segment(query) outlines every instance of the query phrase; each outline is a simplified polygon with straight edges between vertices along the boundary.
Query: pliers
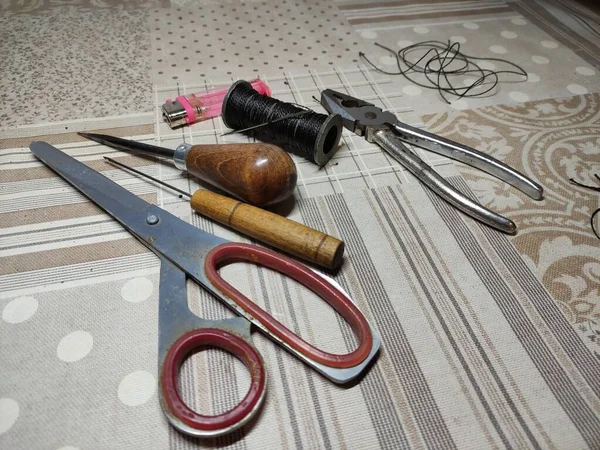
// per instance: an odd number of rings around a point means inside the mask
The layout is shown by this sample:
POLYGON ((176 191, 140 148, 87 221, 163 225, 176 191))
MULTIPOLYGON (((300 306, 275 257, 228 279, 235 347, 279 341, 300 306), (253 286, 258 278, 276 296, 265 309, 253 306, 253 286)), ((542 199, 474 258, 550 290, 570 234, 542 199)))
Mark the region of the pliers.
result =
POLYGON ((422 182, 442 198, 466 214, 490 226, 507 233, 514 234, 517 228, 513 221, 492 211, 467 197, 452 186, 431 167, 404 144, 414 145, 475 167, 508 183, 535 200, 541 200, 543 196, 543 188, 537 183, 499 160, 469 147, 400 122, 392 112, 383 110, 368 102, 327 88, 321 94, 321 104, 329 113, 341 115, 345 127, 359 136, 364 136, 367 141, 376 143, 410 171, 422 182))

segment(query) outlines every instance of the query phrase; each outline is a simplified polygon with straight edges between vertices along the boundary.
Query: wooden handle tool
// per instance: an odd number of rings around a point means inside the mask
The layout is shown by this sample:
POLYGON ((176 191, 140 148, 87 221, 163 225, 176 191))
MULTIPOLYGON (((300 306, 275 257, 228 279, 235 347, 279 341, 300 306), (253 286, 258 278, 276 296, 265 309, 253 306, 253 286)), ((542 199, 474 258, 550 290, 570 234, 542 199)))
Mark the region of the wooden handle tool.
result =
POLYGON ((344 251, 344 242, 322 232, 276 214, 210 191, 201 189, 196 191, 192 196, 190 201, 192 209, 222 224, 264 243, 310 262, 332 269, 337 267, 341 262, 344 251))
POLYGON ((204 189, 197 190, 193 195, 110 158, 104 157, 108 161, 146 178, 150 179, 175 191, 190 198, 191 207, 197 212, 235 230, 273 247, 315 264, 332 269, 336 268, 341 263, 345 245, 343 241, 322 232, 276 214, 265 210, 204 189))
POLYGON ((276 203, 290 196, 296 187, 297 175, 295 165, 289 154, 273 144, 255 143, 239 144, 194 145, 189 148, 185 157, 185 170, 200 179, 252 205, 263 206, 276 203))
POLYGON ((198 178, 224 191, 230 195, 256 206, 264 206, 276 203, 290 196, 296 187, 297 177, 295 164, 287 152, 274 145, 261 143, 196 145, 181 144, 175 150, 101 134, 79 133, 81 136, 123 151, 170 158, 177 168, 187 171, 198 178))

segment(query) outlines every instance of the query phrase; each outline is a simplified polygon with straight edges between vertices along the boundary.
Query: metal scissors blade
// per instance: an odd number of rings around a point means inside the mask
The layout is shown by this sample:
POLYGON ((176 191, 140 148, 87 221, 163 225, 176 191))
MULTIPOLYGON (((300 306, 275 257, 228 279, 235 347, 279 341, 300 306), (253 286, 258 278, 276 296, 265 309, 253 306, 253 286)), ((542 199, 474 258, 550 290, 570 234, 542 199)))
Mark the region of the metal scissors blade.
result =
POLYGON ((181 220, 162 209, 143 200, 104 176, 45 142, 33 142, 30 146, 32 153, 119 222, 151 250, 162 255, 180 267, 210 289, 210 285, 199 267, 198 260, 215 246, 229 241, 199 229, 181 220), (177 239, 173 239, 173 232, 177 232, 177 239), (164 223, 154 222, 155 219, 164 223), (186 245, 179 244, 186 241, 186 245))

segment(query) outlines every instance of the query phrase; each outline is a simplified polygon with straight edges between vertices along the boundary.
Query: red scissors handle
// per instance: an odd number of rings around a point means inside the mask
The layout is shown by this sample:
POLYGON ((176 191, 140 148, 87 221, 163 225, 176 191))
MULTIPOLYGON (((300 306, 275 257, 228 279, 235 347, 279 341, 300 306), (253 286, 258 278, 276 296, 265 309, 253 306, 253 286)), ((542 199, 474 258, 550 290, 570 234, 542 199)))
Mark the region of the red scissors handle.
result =
POLYGON ((221 327, 217 328, 203 328, 189 332, 178 339, 171 347, 164 362, 161 380, 162 398, 173 417, 193 430, 192 434, 204 436, 217 436, 228 432, 244 424, 260 406, 264 397, 266 382, 265 372, 261 356, 249 343, 232 332, 221 327), (182 364, 187 355, 200 347, 214 347, 226 350, 243 361, 250 371, 251 383, 248 392, 239 404, 230 410, 218 415, 212 416, 200 414, 188 407, 184 402, 179 394, 177 385, 178 375, 182 364))
MULTIPOLYGON (((227 297, 241 308, 258 324, 293 351, 314 362, 330 368, 343 369, 354 367, 364 362, 373 350, 373 337, 369 324, 355 305, 341 292, 327 280, 300 263, 270 250, 253 245, 227 242, 215 246, 205 257, 204 274, 214 289, 223 297, 227 297), (350 353, 339 355, 323 351, 306 342, 241 293, 221 277, 218 271, 222 266, 241 261, 249 262, 273 269, 295 280, 318 295, 335 309, 351 326, 357 335, 359 342, 358 347, 350 353)), ((164 302, 165 313, 169 314, 168 322, 188 330, 175 339, 166 352, 161 374, 161 385, 163 408, 170 421, 181 431, 198 436, 218 436, 241 426, 248 421, 259 408, 265 395, 266 378, 262 358, 250 342, 250 323, 244 317, 219 321, 208 321, 194 316, 194 322, 186 323, 185 318, 191 316, 186 304, 168 302, 169 297, 178 298, 182 295, 173 289, 180 285, 185 289, 185 274, 166 260, 161 269, 161 289, 165 289, 164 302), (212 416, 199 414, 186 405, 178 392, 177 381, 181 365, 188 354, 198 348, 207 346, 219 348, 229 352, 243 361, 250 371, 251 383, 249 391, 238 405, 223 414, 212 416), (166 283, 167 277, 171 274, 182 278, 176 283, 166 283)))
POLYGON ((292 348, 308 358, 329 367, 340 368, 354 367, 364 361, 372 350, 373 338, 370 327, 363 314, 348 298, 329 282, 305 266, 289 258, 270 250, 254 245, 230 242, 215 246, 206 256, 204 267, 206 276, 216 289, 231 299, 259 322, 271 333, 292 348), (343 355, 332 354, 321 350, 310 344, 294 333, 222 278, 218 272, 219 268, 232 263, 242 261, 251 262, 277 271, 295 280, 318 295, 336 310, 350 325, 358 337, 359 345, 354 351, 343 355))

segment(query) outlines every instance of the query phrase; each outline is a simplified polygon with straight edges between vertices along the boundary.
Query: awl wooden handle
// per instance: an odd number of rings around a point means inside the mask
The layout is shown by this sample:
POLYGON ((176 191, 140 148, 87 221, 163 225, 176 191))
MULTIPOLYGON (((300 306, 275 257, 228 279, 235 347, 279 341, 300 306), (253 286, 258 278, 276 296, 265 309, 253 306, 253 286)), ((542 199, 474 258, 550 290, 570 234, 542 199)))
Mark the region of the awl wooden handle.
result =
POLYGON ((296 186, 297 176, 295 164, 289 155, 280 148, 274 145, 262 143, 244 143, 236 144, 196 145, 190 148, 186 156, 186 167, 189 172, 199 178, 221 189, 231 195, 253 205, 263 206, 279 202, 292 194, 296 186))
POLYGON ((344 250, 344 242, 324 233, 279 215, 209 191, 201 189, 195 192, 191 199, 191 205, 194 210, 220 223, 262 242, 310 262, 329 268, 335 268, 340 264, 344 250))

